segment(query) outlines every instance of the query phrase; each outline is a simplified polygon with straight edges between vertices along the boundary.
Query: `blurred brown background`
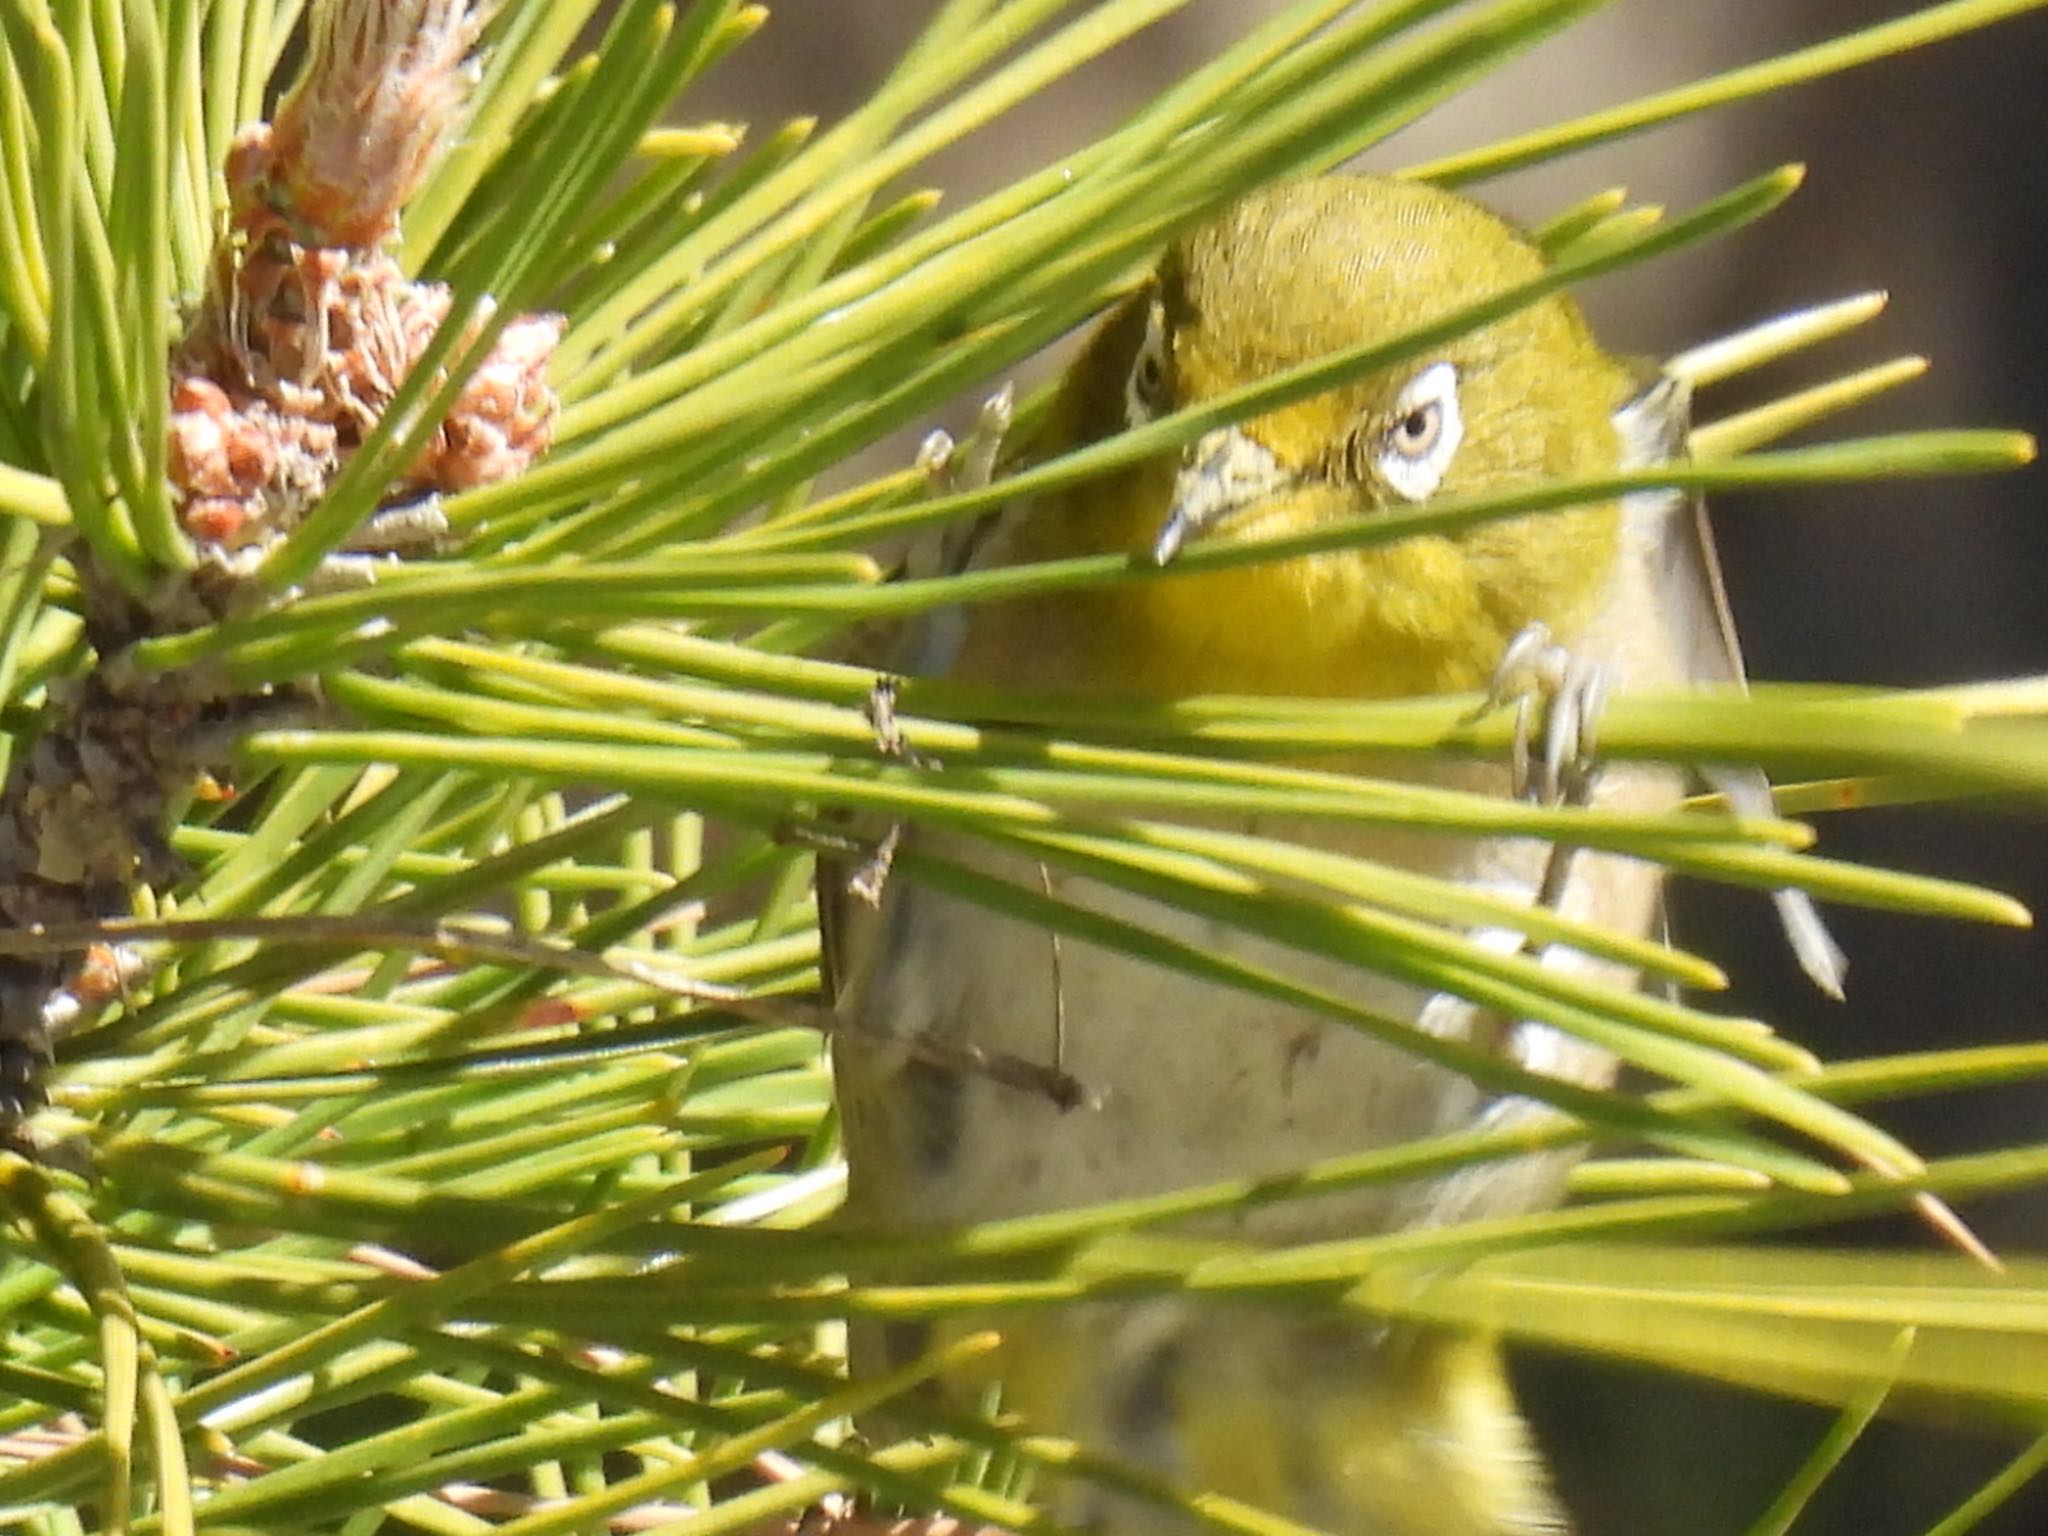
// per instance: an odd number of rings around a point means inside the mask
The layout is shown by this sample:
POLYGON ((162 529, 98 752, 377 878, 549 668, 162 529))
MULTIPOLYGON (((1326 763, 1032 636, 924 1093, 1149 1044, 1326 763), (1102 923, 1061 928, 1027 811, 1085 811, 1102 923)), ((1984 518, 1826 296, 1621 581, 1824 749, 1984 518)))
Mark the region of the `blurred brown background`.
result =
MULTIPOLYGON (((1881 286, 1894 294, 1888 317, 1797 368, 1847 367, 1914 350, 1935 360, 1931 377, 1840 425, 1858 434, 1930 425, 2006 425, 2041 431, 2048 416, 2048 273, 2040 256, 2048 191, 2048 16, 2037 15, 1757 105, 1699 119, 1479 190, 1506 213, 1535 220, 1601 187, 1625 183, 1638 198, 1682 206, 1782 160, 1805 160, 1811 179, 1786 211, 1714 249, 1610 281, 1586 296, 1601 332, 1617 350, 1658 354, 1795 303, 1881 286)), ((1753 497, 1720 505, 1716 518, 1752 669, 1761 678, 1923 684, 2048 670, 2048 530, 2040 472, 1991 479, 1753 497)), ((1745 1530, 1811 1447, 1827 1416, 1635 1372, 1531 1359, 1525 1377, 1534 1412, 1586 1536, 1686 1535, 1745 1530)), ((1752 1006, 1827 1055, 2036 1037, 2048 1021, 2048 949, 2031 937, 1841 910, 1833 920, 1852 957, 1849 1007, 1828 1006, 1803 987, 1776 937, 1767 903, 1749 894, 1686 887, 1676 901, 1680 935, 1736 970, 1752 1006)), ((1394 167, 1916 9, 1909 0, 1624 0, 1368 157, 1366 166, 1394 167)), ((921 172, 955 205, 1080 143, 1282 4, 1281 0, 1199 0, 1086 73, 921 172)), ((933 0, 786 0, 765 30, 692 96, 693 113, 766 123, 803 112, 832 117, 863 97, 933 7, 933 0)), ((2012 1452, 2011 1440, 1880 1425, 1808 1512, 1800 1532, 1922 1532, 2012 1452)), ((1826 851, 1986 882, 2048 908, 2044 823, 1986 808, 1978 815, 1873 812, 1824 824, 1826 851)), ((1929 1153, 2048 1137, 2048 1094, 2037 1090, 1894 1112, 1890 1121, 1929 1153)), ((1998 1247, 2048 1251, 2048 1201, 2031 1198, 1972 1209, 1971 1217, 1998 1247)), ((2048 1498, 2036 1497, 1981 1528, 2016 1535, 2048 1530, 2048 1498)))

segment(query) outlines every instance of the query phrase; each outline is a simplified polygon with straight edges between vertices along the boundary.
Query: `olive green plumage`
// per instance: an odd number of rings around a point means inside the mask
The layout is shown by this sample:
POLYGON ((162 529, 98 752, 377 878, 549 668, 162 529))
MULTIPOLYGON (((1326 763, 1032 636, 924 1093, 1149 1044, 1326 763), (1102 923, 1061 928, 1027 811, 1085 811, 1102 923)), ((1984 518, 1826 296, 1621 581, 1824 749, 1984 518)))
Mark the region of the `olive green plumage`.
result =
MULTIPOLYGON (((879 913, 824 885, 840 1008, 861 1026, 835 1042, 850 1176, 848 1219, 867 1227, 943 1225, 1040 1212, 1218 1180, 1271 1178, 1319 1160, 1523 1117, 1533 1110, 1318 1011, 1230 989, 895 880, 879 913), (931 1065, 887 1036, 923 1037, 1060 1066, 1100 1097, 1081 1110, 931 1065)), ((981 683, 1163 697, 1222 691, 1385 699, 1485 684, 1516 636, 1538 622, 1584 661, 1651 687, 1738 676, 1694 509, 1655 493, 1326 554, 981 606, 932 629, 915 650, 928 664, 981 683)), ((1191 1492, 1217 1491, 1345 1536, 1539 1536, 1564 1529, 1487 1338, 1386 1327, 1381 1321, 1153 1299, 958 1320, 1001 1328, 1003 1398, 1031 1424, 1144 1464, 1191 1492)), ((1260 540, 1551 478, 1601 476, 1683 444, 1682 391, 1652 388, 1598 346, 1570 299, 1551 296, 1372 374, 1121 472, 1008 508, 976 558, 1004 564, 1110 551, 1165 560, 1206 540, 1260 540)), ((1336 176, 1280 186, 1246 199, 1169 248, 1150 280, 1103 322, 1072 367, 1037 452, 1048 456, 1331 354, 1390 339, 1540 274, 1543 258, 1520 234, 1476 205, 1432 187, 1336 176)), ((1500 1053, 1521 1067, 1596 1086, 1612 1079, 1609 1056, 1554 1029, 1505 1019, 1373 968, 1364 925, 1357 966, 1176 911, 1121 888, 934 829, 912 830, 921 847, 1274 975, 1397 1023, 1500 1053)), ((1258 1245, 1336 1239, 1537 1210, 1560 1197, 1568 1155, 1485 1164, 1444 1177, 1243 1208, 1184 1231, 1258 1245)), ((1531 902, 1550 868, 1544 844, 1266 815, 1231 827, 1531 902)), ((1659 872, 1638 862, 1582 850, 1553 899, 1563 915, 1640 935, 1657 922, 1659 872)), ((1355 765, 1382 776, 1501 795, 1511 788, 1501 764, 1410 758, 1355 765)), ((1682 788, 1671 771, 1630 765, 1602 773, 1593 796, 1604 806, 1669 809, 1682 788)), ((1058 1512, 1124 1534, 1172 1527, 1154 1508, 1072 1488, 1058 1512)), ((1631 977, 1571 951, 1547 950, 1544 965, 1624 986, 1631 977)), ((857 1331, 857 1364, 899 1356, 914 1339, 857 1331)))

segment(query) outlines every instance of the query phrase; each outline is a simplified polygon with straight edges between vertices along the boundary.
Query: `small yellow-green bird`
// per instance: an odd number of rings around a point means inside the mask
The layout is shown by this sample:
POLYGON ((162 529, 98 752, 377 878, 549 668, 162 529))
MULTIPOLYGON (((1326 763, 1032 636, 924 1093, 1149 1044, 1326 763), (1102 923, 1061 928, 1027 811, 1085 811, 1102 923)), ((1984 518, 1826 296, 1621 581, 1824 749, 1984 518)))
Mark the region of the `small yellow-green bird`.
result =
MULTIPOLYGON (((883 1229, 967 1223, 1294 1169, 1317 1160, 1527 1114, 1529 1108, 1337 1023, 1042 930, 896 879, 877 914, 841 911, 832 926, 837 1003, 859 1027, 836 1040, 852 1221, 883 1229), (1098 1100, 1075 1110, 983 1078, 939 1069, 894 1035, 1058 1064, 1098 1100)), ((1664 492, 1373 547, 982 607, 926 634, 924 664, 977 683, 1155 697, 1220 692, 1372 699, 1488 688, 1508 658, 1571 656, 1566 673, 1655 687, 1740 677, 1709 548, 1687 499, 1664 492)), ((1566 1529, 1487 1339, 1168 1298, 1000 1316, 1003 1401, 1038 1431, 1075 1436, 1196 1492, 1215 1490, 1342 1536, 1527 1536, 1566 1529)), ((1257 540, 1546 478, 1597 476, 1683 451, 1683 391, 1604 353, 1571 300, 1552 296, 1392 369, 1203 437, 1186 452, 1004 510, 975 559, 1003 564, 1113 551, 1164 560, 1199 540, 1257 540)), ((1051 419, 1048 453, 1095 440, 1334 352, 1402 333, 1541 273, 1544 259, 1524 236, 1474 203, 1424 185, 1349 175, 1294 182, 1249 197, 1171 247, 1146 285, 1103 322, 1067 378, 1051 419)), ((1521 1066, 1584 1083, 1606 1083, 1614 1064, 1598 1050, 1532 1023, 1504 1029, 1461 1001, 1321 961, 1071 875, 940 843, 1023 884, 1346 995, 1362 1006, 1501 1050, 1521 1066)), ((1487 1164, 1448 1177, 1267 1206, 1195 1231, 1271 1245, 1354 1236, 1538 1209, 1559 1198, 1566 1159, 1487 1164)), ((1536 901, 1549 860, 1543 845, 1262 818, 1247 829, 1536 901)), ((1658 872, 1637 862, 1580 852, 1555 899, 1563 913, 1640 935, 1658 922, 1658 872)), ((1154 1507, 1074 1486, 1057 1508, 1066 1521, 1124 1533, 1174 1528, 1154 1507)), ((1599 803, 1667 808, 1682 786, 1670 770, 1619 766, 1597 777, 1599 803)), ((1841 964, 1811 908, 1790 894, 1779 901, 1806 966, 1831 987, 1841 964)), ((1436 764, 1430 782, 1509 794, 1506 766, 1436 764)), ((857 1363, 899 1356, 914 1339, 857 1338, 857 1363)), ((1752 810, 1769 792, 1753 775, 1723 783, 1752 810)), ((1610 976, 1614 968, 1554 949, 1544 962, 1610 976)), ((1371 772, 1416 775, 1413 764, 1370 763, 1371 772)))

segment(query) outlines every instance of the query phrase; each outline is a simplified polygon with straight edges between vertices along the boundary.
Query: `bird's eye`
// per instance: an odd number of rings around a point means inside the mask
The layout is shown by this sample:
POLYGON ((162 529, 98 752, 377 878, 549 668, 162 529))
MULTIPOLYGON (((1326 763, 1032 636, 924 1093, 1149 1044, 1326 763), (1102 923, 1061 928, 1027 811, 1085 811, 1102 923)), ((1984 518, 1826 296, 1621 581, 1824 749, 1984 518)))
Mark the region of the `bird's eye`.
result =
POLYGON ((1426 457, 1440 438, 1444 420, 1441 402, 1431 401, 1413 409, 1395 423, 1388 436, 1388 445, 1405 458, 1416 459, 1426 457))
POLYGON ((1436 492, 1463 438, 1463 424, 1459 401, 1457 369, 1450 362, 1437 362, 1424 369, 1403 387, 1393 404, 1376 459, 1377 468, 1388 486, 1406 501, 1422 501, 1436 492))
POLYGON ((1168 363, 1163 306, 1155 302, 1148 309, 1146 329, 1126 381, 1125 397, 1127 424, 1132 427, 1143 426, 1165 413, 1167 403, 1168 363))

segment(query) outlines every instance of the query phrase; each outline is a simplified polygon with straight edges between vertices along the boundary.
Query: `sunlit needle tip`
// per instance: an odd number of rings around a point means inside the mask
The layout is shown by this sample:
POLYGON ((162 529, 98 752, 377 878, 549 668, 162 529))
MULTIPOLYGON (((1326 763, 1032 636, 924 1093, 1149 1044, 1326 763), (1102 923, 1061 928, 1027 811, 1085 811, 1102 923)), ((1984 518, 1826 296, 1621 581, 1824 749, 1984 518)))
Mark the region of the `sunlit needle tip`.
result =
POLYGON ((1922 1192, 1913 1203, 1926 1221, 1957 1248, 1992 1272, 2002 1274, 2006 1272, 2006 1266, 1949 1205, 1937 1196, 1922 1192))

